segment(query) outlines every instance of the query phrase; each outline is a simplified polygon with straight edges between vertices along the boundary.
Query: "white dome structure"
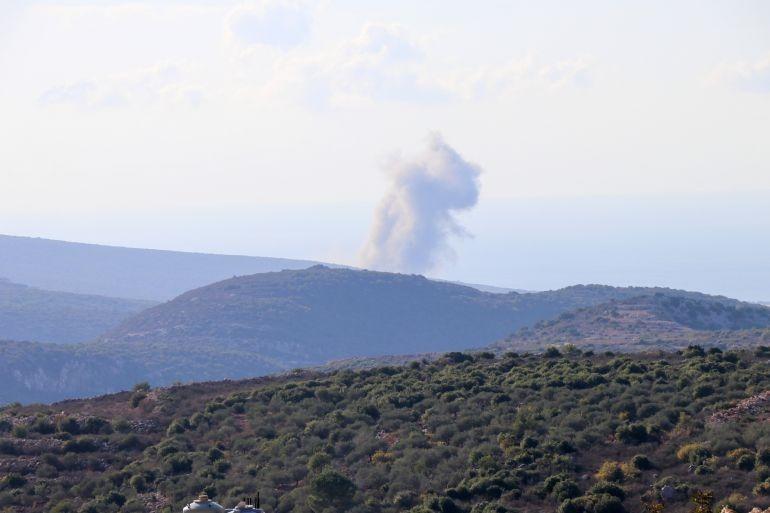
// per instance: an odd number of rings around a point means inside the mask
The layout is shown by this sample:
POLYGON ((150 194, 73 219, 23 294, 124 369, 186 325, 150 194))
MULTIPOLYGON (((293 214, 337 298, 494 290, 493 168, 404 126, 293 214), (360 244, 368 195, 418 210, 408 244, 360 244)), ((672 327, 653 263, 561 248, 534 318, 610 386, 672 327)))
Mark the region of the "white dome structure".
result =
POLYGON ((183 513, 188 513, 194 511, 203 511, 201 510, 209 511, 213 513, 225 513, 225 508, 213 501, 211 501, 206 493, 201 493, 197 499, 183 507, 183 513))

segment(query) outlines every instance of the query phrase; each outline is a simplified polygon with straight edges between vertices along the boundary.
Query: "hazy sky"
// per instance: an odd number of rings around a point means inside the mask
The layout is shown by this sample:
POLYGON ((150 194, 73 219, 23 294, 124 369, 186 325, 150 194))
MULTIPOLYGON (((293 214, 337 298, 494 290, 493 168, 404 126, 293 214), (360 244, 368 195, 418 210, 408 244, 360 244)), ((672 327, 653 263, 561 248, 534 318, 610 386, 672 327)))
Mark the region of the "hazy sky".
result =
POLYGON ((438 276, 527 288, 547 288, 576 282, 657 283, 770 300, 770 29, 770 3, 763 1, 528 2, 508 1, 198 1, 0 1, 0 233, 168 248, 315 258, 355 263, 374 210, 389 185, 383 169, 394 155, 418 152, 431 132, 438 131, 453 149, 483 170, 477 209, 458 218, 475 237, 456 241, 455 257, 433 272, 438 276))

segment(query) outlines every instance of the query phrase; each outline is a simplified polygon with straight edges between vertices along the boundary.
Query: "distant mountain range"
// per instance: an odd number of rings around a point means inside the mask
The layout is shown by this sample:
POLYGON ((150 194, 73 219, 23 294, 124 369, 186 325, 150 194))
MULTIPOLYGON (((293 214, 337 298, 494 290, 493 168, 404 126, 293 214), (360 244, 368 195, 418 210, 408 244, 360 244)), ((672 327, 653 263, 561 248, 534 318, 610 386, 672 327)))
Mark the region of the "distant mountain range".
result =
POLYGON ((234 276, 290 269, 302 269, 318 263, 313 261, 263 257, 221 255, 119 247, 59 241, 46 239, 0 235, 0 276, 15 282, 43 289, 93 295, 161 301, 168 300, 186 291, 234 276))
MULTIPOLYGON (((459 285, 429 280, 420 276, 317 267, 301 270, 290 270, 232 278, 184 293, 175 299, 143 311, 108 332, 94 342, 65 347, 14 342, 0 342, 0 401, 45 401, 98 394, 129 388, 136 382, 149 380, 153 385, 256 376, 325 363, 331 360, 376 358, 389 355, 442 352, 484 347, 539 321, 554 319, 565 312, 643 296, 676 296, 689 301, 739 310, 746 308, 737 301, 695 293, 652 288, 618 288, 594 285, 570 287, 550 292, 494 294, 459 285)), ((735 327, 770 325, 761 306, 750 318, 750 324, 738 322, 735 327)), ((537 343, 523 343, 522 348, 541 349, 561 340, 543 336, 537 343)))
POLYGON ((43 290, 11 282, 0 278, 0 339, 39 341, 67 344, 92 340, 138 312, 157 304, 152 301, 134 300, 43 290))

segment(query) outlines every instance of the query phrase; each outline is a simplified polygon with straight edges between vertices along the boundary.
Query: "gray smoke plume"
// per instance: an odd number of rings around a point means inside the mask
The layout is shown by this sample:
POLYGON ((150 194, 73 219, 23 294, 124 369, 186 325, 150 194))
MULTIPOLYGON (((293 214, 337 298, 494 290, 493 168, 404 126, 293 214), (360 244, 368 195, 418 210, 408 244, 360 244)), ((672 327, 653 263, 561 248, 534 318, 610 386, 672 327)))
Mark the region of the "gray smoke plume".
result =
POLYGON ((362 265, 369 268, 393 271, 420 273, 430 270, 444 257, 451 253, 447 240, 452 235, 468 235, 455 219, 456 212, 472 208, 478 201, 480 168, 466 161, 437 134, 433 134, 429 137, 427 149, 413 161, 395 161, 389 170, 392 180, 390 189, 378 207, 368 241, 361 254, 362 265))

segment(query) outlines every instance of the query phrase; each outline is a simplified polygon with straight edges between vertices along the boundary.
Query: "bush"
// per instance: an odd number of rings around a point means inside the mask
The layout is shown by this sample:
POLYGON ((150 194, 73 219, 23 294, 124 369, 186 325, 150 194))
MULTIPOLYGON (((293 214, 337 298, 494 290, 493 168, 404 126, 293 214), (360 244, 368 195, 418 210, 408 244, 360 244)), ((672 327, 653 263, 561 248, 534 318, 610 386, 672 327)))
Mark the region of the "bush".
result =
POLYGON ((147 486, 145 478, 141 475, 135 475, 130 479, 129 484, 137 493, 141 493, 147 490, 147 486))
POLYGON ((598 481, 588 492, 593 495, 600 495, 605 494, 614 496, 621 500, 621 501, 625 499, 626 495, 625 491, 619 486, 615 484, 608 481, 598 481))
POLYGON ((137 408, 141 402, 141 401, 147 397, 146 393, 141 391, 137 391, 132 394, 130 398, 130 404, 132 408, 137 408))
POLYGON ((65 452, 77 453, 94 452, 98 450, 98 445, 96 441, 92 439, 88 438, 81 438, 67 441, 63 446, 64 453, 65 452))
POLYGON ((616 431, 616 438, 623 443, 628 444, 638 444, 646 442, 649 436, 647 428, 643 424, 635 423, 619 426, 616 431))
POLYGON ((577 484, 571 480, 564 480, 557 483, 553 488, 552 494, 559 502, 579 496, 581 492, 577 484))
POLYGON ((632 457, 631 461, 631 465, 635 468, 639 470, 649 470, 653 468, 652 464, 648 457, 644 455, 639 454, 632 457))
POLYGON ((48 464, 43 464, 39 464, 35 472, 35 475, 40 478, 44 478, 51 479, 58 477, 59 473, 56 467, 48 464))
POLYGON ((597 479, 617 483, 623 482, 625 478, 625 474, 622 467, 622 464, 616 461, 604 461, 596 474, 597 479))
POLYGON ((58 431, 65 432, 74 435, 80 434, 80 426, 76 418, 70 417, 64 417, 58 421, 58 431))
POLYGON ((677 459, 694 464, 698 464, 711 456, 711 452, 701 443, 690 443, 682 446, 677 450, 676 455, 677 459))
POLYGON ((109 492, 107 496, 105 496, 103 502, 107 504, 114 504, 119 507, 122 507, 126 502, 126 497, 122 494, 114 490, 109 492))
POLYGON ((50 434, 55 432, 55 426, 46 418, 39 418, 32 424, 31 429, 33 431, 42 434, 50 434))
POLYGON ((16 473, 8 473, 0 482, 3 488, 7 488, 14 489, 23 487, 27 481, 24 477, 16 473))
POLYGON ((313 479, 310 484, 310 495, 308 499, 310 503, 311 507, 319 507, 323 509, 327 507, 335 507, 344 508, 350 503, 356 491, 355 485, 345 476, 333 470, 328 469, 323 471, 313 479))
POLYGON ((214 447, 208 450, 208 457, 209 461, 214 462, 224 457, 224 452, 218 448, 214 447))
POLYGON ((707 384, 703 384, 697 386, 694 390, 694 398, 701 398, 709 396, 713 394, 715 390, 713 386, 707 384))
POLYGON ((171 455, 164 460, 163 470, 166 475, 172 475, 188 473, 192 470, 192 460, 188 457, 184 455, 175 453, 171 455))
POLYGON ((737 459, 736 463, 736 467, 741 470, 750 471, 754 469, 755 465, 755 459, 749 455, 742 455, 737 459))
POLYGON ((625 513, 625 510, 620 499, 615 496, 607 494, 600 494, 598 495, 589 495, 564 501, 560 506, 558 510, 559 513, 625 513))
POLYGON ((770 465, 770 449, 766 448, 762 448, 757 451, 756 456, 756 465, 770 465))
POLYGON ((18 451, 16 445, 12 441, 8 440, 0 440, 0 454, 11 455, 15 455, 18 451))
POLYGON ((324 468, 331 464, 331 458, 328 454, 324 453, 316 453, 311 456, 308 461, 307 465, 307 469, 312 472, 320 472, 324 468))
POLYGON ((752 491, 755 495, 766 496, 770 496, 770 481, 763 481, 755 486, 752 491))

